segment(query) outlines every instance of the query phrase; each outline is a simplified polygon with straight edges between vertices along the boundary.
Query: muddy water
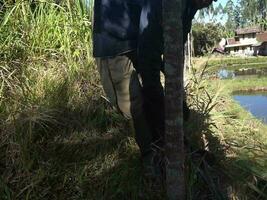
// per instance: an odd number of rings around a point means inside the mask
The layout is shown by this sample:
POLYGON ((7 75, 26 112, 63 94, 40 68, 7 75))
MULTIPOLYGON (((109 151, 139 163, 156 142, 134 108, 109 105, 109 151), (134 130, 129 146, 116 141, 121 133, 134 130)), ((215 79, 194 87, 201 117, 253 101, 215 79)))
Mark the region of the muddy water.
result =
POLYGON ((267 92, 258 92, 256 93, 242 93, 234 94, 233 97, 239 104, 251 113, 256 117, 261 120, 265 123, 267 124, 267 92))

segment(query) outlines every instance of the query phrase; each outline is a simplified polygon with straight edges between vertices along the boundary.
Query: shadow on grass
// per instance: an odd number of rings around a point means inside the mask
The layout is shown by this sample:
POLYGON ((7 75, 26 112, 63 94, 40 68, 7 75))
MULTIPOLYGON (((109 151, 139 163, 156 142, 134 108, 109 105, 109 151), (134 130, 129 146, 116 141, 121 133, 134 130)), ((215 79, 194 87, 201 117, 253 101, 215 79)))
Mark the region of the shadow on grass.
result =
MULTIPOLYGON (((16 163, 7 170, 3 169, 4 178, 0 179, 0 184, 6 194, 4 199, 23 199, 27 197, 31 199, 97 199, 114 199, 119 200, 129 199, 134 200, 165 199, 162 191, 153 191, 149 182, 143 179, 139 152, 126 120, 109 107, 107 103, 100 97, 94 100, 90 99, 82 104, 77 105, 73 108, 66 108, 56 118, 59 123, 51 125, 49 129, 42 130, 38 125, 32 127, 32 131, 42 136, 29 141, 25 148, 25 154, 30 155, 24 162, 33 162, 25 169, 20 163, 16 163), (90 109, 83 106, 90 103, 90 109)), ((243 168, 240 172, 234 165, 238 162, 249 164, 249 158, 242 158, 230 159, 226 157, 225 148, 214 134, 213 124, 210 120, 210 116, 197 111, 191 110, 190 120, 185 124, 185 134, 188 142, 187 171, 188 199, 196 200, 225 199, 230 187, 235 184, 242 184, 229 178, 229 174, 224 173, 230 169, 235 169, 233 176, 239 173, 243 177, 251 177, 251 173, 246 173, 243 168), (226 162, 229 167, 224 168, 226 162), (201 150, 206 149, 209 153, 201 150)), ((248 191, 258 199, 263 197, 254 189, 248 191)), ((260 180, 256 184, 262 188, 266 191, 265 182, 260 180)), ((63 105, 67 102, 61 102, 57 105, 63 105)), ((27 126, 20 130, 27 130, 27 126)), ((26 125, 22 123, 20 127, 26 125)))
POLYGON ((201 112, 194 110, 190 110, 190 119, 185 124, 185 137, 187 142, 186 146, 187 148, 188 178, 187 176, 188 191, 189 199, 197 200, 218 199, 218 200, 227 199, 227 187, 229 186, 229 182, 223 174, 223 170, 220 165, 226 160, 225 150, 218 138, 214 134, 212 127, 214 124, 210 120, 210 116, 201 112))
MULTIPOLYGON (((130 133, 127 121, 120 116, 105 103, 103 99, 100 98, 95 100, 91 109, 86 109, 82 106, 76 106, 75 109, 66 109, 57 117, 60 123, 56 126, 52 125, 50 129, 44 134, 39 133, 42 137, 38 137, 26 146, 25 154, 30 157, 24 158, 28 166, 24 172, 27 174, 23 181, 23 177, 12 184, 7 183, 11 189, 11 196, 22 198, 28 196, 32 199, 100 199, 113 199, 120 200, 128 199, 135 200, 165 199, 162 191, 153 191, 151 184, 142 177, 141 163, 139 153, 132 134, 130 133)), ((188 182, 190 199, 213 199, 221 194, 219 174, 218 169, 214 170, 217 160, 210 166, 209 160, 205 163, 201 154, 198 159, 189 153, 188 160, 188 182)), ((216 152, 216 158, 219 151, 224 157, 224 155, 218 140, 212 134, 208 120, 208 116, 204 116, 200 113, 192 111, 190 120, 186 125, 186 134, 190 135, 189 140, 190 145, 193 152, 199 149, 203 149, 205 145, 201 136, 204 134, 209 142, 208 146, 210 152, 216 152)), ((41 130, 38 125, 32 131, 37 132, 41 130)), ((24 171, 22 167, 15 169, 24 171)), ((88 103, 92 104, 92 100, 88 103)))
POLYGON ((50 194, 60 193, 60 198, 92 199, 99 200, 111 199, 122 200, 126 199, 137 200, 142 199, 146 200, 155 199, 164 199, 162 191, 152 191, 150 182, 143 179, 139 152, 134 140, 132 133, 129 133, 128 123, 120 124, 116 127, 110 126, 103 129, 87 130, 87 132, 85 127, 76 129, 70 126, 66 135, 60 133, 57 137, 56 141, 51 142, 38 153, 38 162, 49 166, 48 171, 54 171, 58 176, 51 178, 57 187, 63 187, 66 192, 50 190, 50 194), (68 184, 63 184, 66 177, 68 184), (74 194, 78 195, 76 198, 74 194), (68 131, 73 130, 73 132, 68 131))
POLYGON ((75 142, 67 141, 68 142, 61 141, 63 142, 52 142, 46 146, 46 150, 40 153, 43 159, 48 161, 49 160, 57 164, 61 167, 65 165, 79 164, 85 162, 95 159, 99 155, 107 154, 111 153, 115 150, 117 145, 119 145, 122 139, 121 137, 111 136, 112 137, 106 136, 103 137, 95 138, 87 140, 75 142))

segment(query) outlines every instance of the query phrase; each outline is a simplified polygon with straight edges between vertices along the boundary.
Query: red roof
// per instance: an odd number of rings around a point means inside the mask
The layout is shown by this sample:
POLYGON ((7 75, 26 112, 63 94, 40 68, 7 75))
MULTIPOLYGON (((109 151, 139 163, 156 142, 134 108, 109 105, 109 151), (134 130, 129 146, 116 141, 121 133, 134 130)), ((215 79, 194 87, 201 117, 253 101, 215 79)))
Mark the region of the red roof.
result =
POLYGON ((231 45, 240 44, 240 42, 235 40, 235 38, 228 38, 227 41, 227 45, 231 45))
POLYGON ((251 26, 253 27, 241 28, 236 30, 236 34, 238 35, 242 34, 257 33, 261 32, 262 30, 260 26, 251 26))
POLYGON ((263 32, 265 33, 261 33, 257 34, 256 39, 257 37, 257 41, 262 42, 267 42, 267 32, 263 32))

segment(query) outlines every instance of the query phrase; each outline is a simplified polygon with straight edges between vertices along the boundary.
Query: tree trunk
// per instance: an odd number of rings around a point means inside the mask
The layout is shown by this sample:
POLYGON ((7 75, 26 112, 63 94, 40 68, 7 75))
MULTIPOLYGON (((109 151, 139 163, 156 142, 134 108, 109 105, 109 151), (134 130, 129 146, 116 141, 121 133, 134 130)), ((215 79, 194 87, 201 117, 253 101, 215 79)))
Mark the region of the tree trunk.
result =
POLYGON ((185 169, 184 164, 184 149, 183 116, 183 71, 184 61, 183 26, 182 22, 183 4, 184 0, 163 0, 163 15, 164 37, 164 48, 165 70, 165 112, 166 120, 165 118, 166 130, 165 146, 166 156, 166 185, 168 198, 171 200, 184 200, 186 196, 185 191, 185 177, 184 173, 185 169))
POLYGON ((187 85, 188 83, 188 74, 190 74, 191 66, 191 36, 189 32, 187 35, 187 42, 185 43, 184 52, 184 84, 187 85))

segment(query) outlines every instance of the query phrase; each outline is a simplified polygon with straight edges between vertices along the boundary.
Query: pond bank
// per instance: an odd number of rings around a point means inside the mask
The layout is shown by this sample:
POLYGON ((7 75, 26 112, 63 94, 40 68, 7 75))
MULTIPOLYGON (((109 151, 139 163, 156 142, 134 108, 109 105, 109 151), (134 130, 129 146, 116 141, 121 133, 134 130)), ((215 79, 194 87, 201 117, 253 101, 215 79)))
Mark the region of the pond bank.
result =
MULTIPOLYGON (((267 125, 263 123, 242 107, 238 102, 233 99, 233 94, 238 94, 235 92, 246 93, 258 93, 267 91, 267 77, 252 77, 248 79, 223 79, 225 80, 215 79, 211 80, 205 73, 200 72, 201 76, 205 79, 206 83, 203 87, 206 88, 216 105, 212 111, 211 116, 212 122, 215 124, 214 133, 220 140, 222 145, 225 146, 226 152, 226 158, 224 166, 225 167, 229 177, 237 185, 232 188, 236 199, 254 199, 256 198, 263 199, 267 198, 265 194, 267 194, 266 187, 262 187, 261 185, 267 185, 267 134, 267 125), (257 177, 257 182, 253 181, 253 177, 257 177), (258 195, 254 195, 259 192, 265 196, 258 195)), ((207 65, 202 65, 202 69, 206 67, 207 69, 207 65)), ((201 69, 196 68, 196 71, 201 71, 201 69)))
MULTIPOLYGON (((223 71, 223 75, 226 73, 230 75, 233 74, 234 76, 251 75, 267 75, 267 57, 253 57, 241 58, 239 57, 235 58, 219 57, 221 58, 199 59, 193 60, 196 62, 194 63, 199 63, 202 59, 202 61, 206 60, 205 65, 208 74, 213 76, 216 75, 218 76, 218 71, 223 71)), ((234 78, 232 77, 225 77, 228 78, 234 78)))
POLYGON ((265 86, 261 87, 257 87, 251 88, 246 88, 238 90, 233 91, 233 94, 240 93, 248 93, 263 92, 267 92, 267 87, 265 86))

